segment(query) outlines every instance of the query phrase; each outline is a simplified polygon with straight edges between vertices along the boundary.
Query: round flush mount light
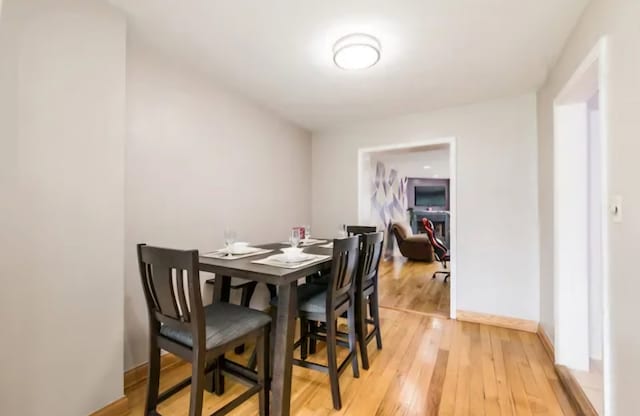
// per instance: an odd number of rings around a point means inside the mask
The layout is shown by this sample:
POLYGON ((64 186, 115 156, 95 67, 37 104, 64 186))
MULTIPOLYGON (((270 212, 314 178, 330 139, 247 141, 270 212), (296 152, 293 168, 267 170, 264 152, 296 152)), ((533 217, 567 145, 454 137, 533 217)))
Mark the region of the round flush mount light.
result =
POLYGON ((374 37, 370 35, 359 33, 353 33, 345 36, 339 39, 333 47, 334 61, 337 66, 342 69, 349 70, 365 69, 373 66, 380 60, 381 54, 381 46, 379 41, 374 37))

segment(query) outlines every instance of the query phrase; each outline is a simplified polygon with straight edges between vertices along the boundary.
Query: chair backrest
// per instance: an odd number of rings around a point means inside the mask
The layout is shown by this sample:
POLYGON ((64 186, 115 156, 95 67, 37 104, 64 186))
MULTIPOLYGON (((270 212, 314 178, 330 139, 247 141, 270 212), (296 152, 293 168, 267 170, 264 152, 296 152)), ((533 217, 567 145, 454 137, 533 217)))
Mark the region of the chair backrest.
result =
POLYGON ((149 314, 150 324, 160 323, 174 327, 192 330, 195 344, 196 336, 204 334, 204 310, 202 301, 199 277, 199 255, 197 250, 184 251, 150 246, 143 244, 138 244, 137 248, 140 273, 145 297, 149 314))
POLYGON ((411 228, 405 223, 400 222, 396 222, 392 224, 392 230, 394 234, 399 245, 408 237, 413 235, 411 228))
POLYGON ((435 233, 435 229, 432 222, 427 218, 423 218, 422 222, 435 253, 439 259, 443 258, 448 252, 448 248, 436 237, 435 233))
POLYGON ((359 292, 364 288, 368 286, 369 281, 374 281, 377 279, 380 260, 382 255, 384 234, 382 231, 360 235, 361 243, 360 255, 356 286, 356 291, 359 292))
POLYGON ((352 236, 370 233, 374 233, 377 231, 377 227, 373 226, 363 226, 351 225, 346 227, 346 231, 348 235, 348 236, 352 236))
POLYGON ((335 239, 333 242, 333 255, 327 299, 327 311, 332 310, 338 305, 348 298, 353 296, 355 289, 355 283, 358 266, 360 246, 360 240, 358 236, 341 239, 335 239))

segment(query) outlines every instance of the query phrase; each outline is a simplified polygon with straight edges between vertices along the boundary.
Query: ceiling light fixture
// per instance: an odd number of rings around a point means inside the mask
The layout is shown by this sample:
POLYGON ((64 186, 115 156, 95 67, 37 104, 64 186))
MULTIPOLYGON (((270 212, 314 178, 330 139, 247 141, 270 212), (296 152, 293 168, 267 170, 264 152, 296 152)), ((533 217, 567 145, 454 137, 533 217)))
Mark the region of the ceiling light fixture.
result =
POLYGON ((335 64, 341 69, 350 70, 363 69, 371 67, 379 61, 381 56, 381 46, 379 41, 374 37, 370 35, 358 33, 353 33, 340 38, 334 45, 333 50, 335 64))
POLYGON ((427 165, 426 166, 425 164, 424 169, 431 169, 431 166, 427 165))

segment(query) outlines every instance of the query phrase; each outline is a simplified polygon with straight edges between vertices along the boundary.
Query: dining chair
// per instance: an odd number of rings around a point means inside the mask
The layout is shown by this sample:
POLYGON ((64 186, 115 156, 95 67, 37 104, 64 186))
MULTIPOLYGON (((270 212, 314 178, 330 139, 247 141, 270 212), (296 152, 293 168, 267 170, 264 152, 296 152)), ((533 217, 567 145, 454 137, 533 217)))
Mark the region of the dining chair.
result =
POLYGON ((382 256, 384 232, 375 232, 360 235, 361 244, 359 264, 356 280, 355 302, 356 331, 362 362, 363 369, 369 369, 369 361, 367 347, 375 335, 378 350, 382 349, 382 342, 379 310, 378 281, 379 264, 382 256), (368 331, 369 325, 373 326, 372 330, 368 331))
POLYGON ((359 372, 356 347, 355 298, 355 284, 358 267, 360 244, 359 237, 351 237, 343 239, 336 239, 333 243, 333 257, 328 287, 305 300, 298 301, 298 313, 300 320, 300 339, 294 344, 294 348, 301 347, 301 359, 293 359, 294 364, 303 367, 328 373, 330 381, 333 405, 337 411, 342 407, 339 384, 339 377, 350 362, 355 379, 359 377, 359 372), (327 366, 307 361, 306 346, 309 339, 326 341, 327 357, 327 366), (338 318, 345 312, 347 313, 348 326, 347 343, 338 338, 338 318), (349 351, 344 360, 338 365, 337 346, 346 347, 349 351), (323 323, 324 335, 319 327, 314 325, 310 331, 309 321, 323 323))
POLYGON ((346 231, 348 236, 352 236, 370 233, 374 233, 378 230, 376 226, 368 226, 348 225, 350 226, 346 226, 346 231))
MULTIPOLYGON (((367 226, 349 225, 344 227, 348 237, 349 236, 354 236, 361 235, 367 233, 374 233, 377 231, 377 227, 373 226, 367 226)), ((328 272, 325 272, 325 274, 321 274, 313 280, 307 279, 308 283, 311 283, 315 285, 319 285, 328 286, 328 272)), ((316 339, 310 339, 308 343, 308 353, 312 354, 316 353, 316 339)), ((319 324, 309 320, 310 330, 319 324)), ((302 351, 303 356, 306 356, 307 352, 305 347, 302 351)))
POLYGON ((269 402, 270 380, 268 376, 269 360, 269 340, 271 319, 268 314, 228 303, 219 303, 203 306, 200 286, 199 267, 199 255, 197 250, 182 251, 138 244, 137 249, 139 267, 149 320, 149 363, 147 393, 143 416, 160 416, 156 409, 159 404, 187 386, 191 385, 189 416, 202 416, 205 374, 214 369, 233 376, 250 387, 246 391, 215 412, 210 416, 221 416, 236 408, 255 394, 259 394, 259 416, 269 415, 269 402), (166 350, 191 363, 193 375, 161 393, 159 391, 161 350, 166 350), (223 358, 218 360, 227 351, 247 342, 256 342, 258 366, 257 373, 223 358))

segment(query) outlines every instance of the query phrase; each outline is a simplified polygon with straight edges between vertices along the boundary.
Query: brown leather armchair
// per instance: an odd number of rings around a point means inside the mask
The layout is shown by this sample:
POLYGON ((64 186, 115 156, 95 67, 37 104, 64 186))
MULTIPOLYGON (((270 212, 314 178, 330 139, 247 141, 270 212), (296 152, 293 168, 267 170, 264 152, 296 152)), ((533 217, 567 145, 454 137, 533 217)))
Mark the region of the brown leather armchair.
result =
POLYGON ((392 223, 392 230, 398 244, 401 254, 411 260, 428 262, 432 262, 435 260, 433 248, 427 235, 414 235, 408 224, 400 222, 392 223))

